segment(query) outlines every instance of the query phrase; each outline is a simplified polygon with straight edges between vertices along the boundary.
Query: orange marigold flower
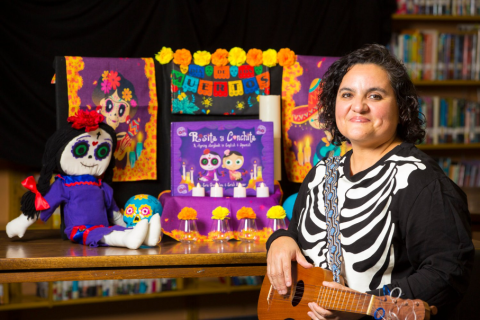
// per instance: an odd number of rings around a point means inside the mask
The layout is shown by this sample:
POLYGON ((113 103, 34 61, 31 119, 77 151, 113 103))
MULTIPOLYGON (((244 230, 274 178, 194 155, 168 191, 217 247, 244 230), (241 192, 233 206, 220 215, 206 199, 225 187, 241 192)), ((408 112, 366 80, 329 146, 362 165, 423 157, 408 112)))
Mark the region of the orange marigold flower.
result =
POLYGON ((287 48, 283 48, 277 53, 278 63, 283 67, 289 67, 293 65, 295 63, 296 59, 295 52, 287 48))
POLYGON ((249 65, 253 67, 261 65, 263 62, 263 54, 262 50, 256 49, 250 49, 247 54, 246 61, 249 65))
POLYGON ((238 220, 243 219, 256 219, 256 215, 252 208, 250 207, 243 207, 237 211, 237 218, 238 220))
POLYGON ((188 207, 184 207, 180 212, 177 217, 181 220, 196 220, 197 218, 197 212, 195 209, 188 207))
POLYGON ((183 66, 187 66, 191 63, 192 57, 192 56, 189 50, 185 49, 177 49, 173 56, 173 59, 174 63, 183 66))
POLYGON ((228 63, 228 57, 229 53, 227 50, 223 49, 218 49, 215 51, 216 52, 212 54, 211 59, 212 64, 216 66, 226 66, 228 63))

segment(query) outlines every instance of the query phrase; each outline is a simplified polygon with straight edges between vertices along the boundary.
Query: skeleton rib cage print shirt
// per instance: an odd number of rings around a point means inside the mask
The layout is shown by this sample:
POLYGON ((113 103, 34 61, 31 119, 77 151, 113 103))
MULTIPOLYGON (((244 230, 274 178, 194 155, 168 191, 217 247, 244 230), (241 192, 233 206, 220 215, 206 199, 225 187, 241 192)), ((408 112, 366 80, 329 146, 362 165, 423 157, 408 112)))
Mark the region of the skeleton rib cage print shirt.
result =
MULTIPOLYGON (((470 235, 469 216, 465 194, 444 173, 435 161, 411 144, 401 143, 370 168, 351 176, 350 171, 351 150, 342 158, 338 170, 338 209, 340 213, 340 238, 343 260, 341 273, 349 287, 359 291, 380 295, 384 284, 391 289, 398 287, 403 291, 402 298, 421 299, 438 307, 459 299, 465 292, 472 263, 474 250, 470 235)), ((325 184, 325 161, 321 160, 309 173, 299 191, 288 230, 278 230, 268 239, 267 248, 279 236, 289 236, 296 240, 308 261, 319 267, 330 270, 326 230, 323 188, 325 184)))

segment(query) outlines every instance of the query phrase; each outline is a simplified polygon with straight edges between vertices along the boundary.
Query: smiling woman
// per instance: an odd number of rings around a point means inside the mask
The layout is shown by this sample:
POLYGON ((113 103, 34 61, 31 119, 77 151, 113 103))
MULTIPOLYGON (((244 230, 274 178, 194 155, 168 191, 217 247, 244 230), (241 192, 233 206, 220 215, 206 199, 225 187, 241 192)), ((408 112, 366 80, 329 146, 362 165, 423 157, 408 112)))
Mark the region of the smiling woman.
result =
MULTIPOLYGON (((466 290, 474 251, 470 235, 469 216, 465 194, 447 177, 435 161, 414 146, 424 138, 423 121, 419 115, 416 91, 403 65, 382 46, 370 45, 346 55, 333 63, 322 80, 322 91, 319 98, 320 118, 327 130, 333 133, 333 143, 338 145, 343 141, 349 141, 353 148, 342 157, 333 157, 321 160, 309 173, 303 182, 296 200, 289 229, 276 231, 268 240, 267 273, 272 284, 281 295, 287 292, 286 287, 292 285, 290 260, 295 260, 306 269, 314 266, 332 270, 334 282, 323 282, 324 286, 379 295, 400 291, 402 298, 423 300, 440 308, 436 319, 450 319, 456 305, 466 290), (346 286, 339 284, 343 276, 346 286)), ((308 316, 313 319, 358 319, 361 315, 335 312, 322 308, 320 302, 310 302, 308 316)))

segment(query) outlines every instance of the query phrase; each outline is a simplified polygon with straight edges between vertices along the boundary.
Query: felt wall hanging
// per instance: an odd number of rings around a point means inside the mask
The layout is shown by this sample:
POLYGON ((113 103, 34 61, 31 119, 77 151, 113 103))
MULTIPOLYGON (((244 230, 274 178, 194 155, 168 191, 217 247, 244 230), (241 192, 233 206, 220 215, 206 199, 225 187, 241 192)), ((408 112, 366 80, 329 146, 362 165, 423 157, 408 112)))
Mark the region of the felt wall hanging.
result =
POLYGON ((67 56, 66 63, 68 94, 69 116, 76 114, 78 110, 95 110, 105 116, 105 122, 115 129, 118 141, 114 156, 116 160, 113 181, 124 181, 155 180, 157 176, 156 163, 157 107, 157 98, 153 58, 101 58, 73 57, 67 56))
POLYGON ((228 51, 224 49, 218 49, 212 54, 206 51, 198 51, 193 54, 193 64, 191 52, 186 49, 179 49, 174 52, 171 48, 164 47, 155 57, 161 64, 172 63, 171 82, 171 109, 173 114, 208 115, 258 115, 260 95, 270 95, 270 75, 269 68, 273 67, 278 64, 282 66, 291 66, 295 61, 295 53, 286 47, 278 52, 272 48, 265 51, 257 49, 250 49, 247 54, 243 49, 235 47, 228 51))
POLYGON ((320 82, 324 73, 337 58, 333 57, 303 56, 297 54, 296 63, 283 69, 282 92, 282 117, 283 125, 282 130, 286 173, 289 181, 301 183, 312 167, 321 159, 329 155, 342 155, 351 148, 345 143, 338 147, 330 143, 331 134, 323 129, 318 120, 318 109, 317 104, 320 91, 320 82))

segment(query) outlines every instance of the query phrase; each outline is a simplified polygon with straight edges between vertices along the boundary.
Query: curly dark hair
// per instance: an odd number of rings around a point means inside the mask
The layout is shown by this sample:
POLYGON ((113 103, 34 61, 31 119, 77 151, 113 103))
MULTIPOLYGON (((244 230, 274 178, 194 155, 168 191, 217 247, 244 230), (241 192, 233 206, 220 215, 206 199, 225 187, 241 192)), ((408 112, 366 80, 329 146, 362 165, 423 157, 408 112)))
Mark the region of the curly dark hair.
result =
POLYGON ((361 64, 374 64, 380 67, 387 72, 392 87, 394 91, 397 104, 399 111, 399 123, 397 129, 397 135, 403 141, 411 143, 418 143, 422 142, 425 136, 424 124, 425 124, 424 115, 420 114, 417 93, 404 65, 400 62, 383 46, 375 44, 371 44, 356 50, 334 62, 325 73, 320 85, 321 87, 318 104, 319 112, 319 120, 332 135, 333 139, 332 143, 338 147, 344 141, 349 141, 338 129, 335 117, 335 110, 336 100, 339 88, 344 76, 354 65, 361 64))

